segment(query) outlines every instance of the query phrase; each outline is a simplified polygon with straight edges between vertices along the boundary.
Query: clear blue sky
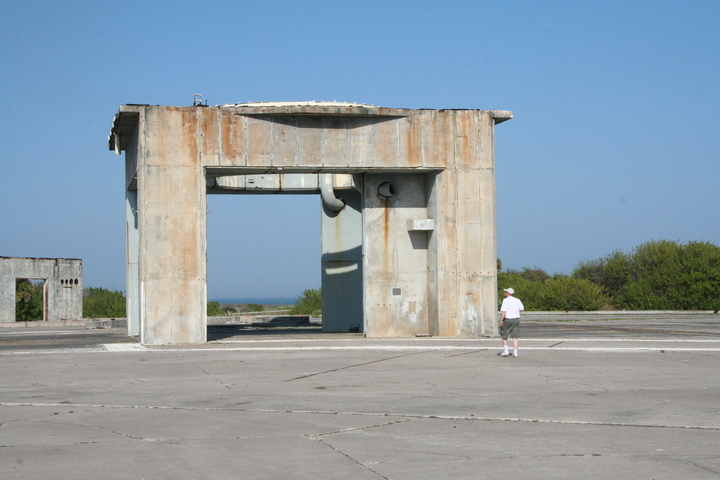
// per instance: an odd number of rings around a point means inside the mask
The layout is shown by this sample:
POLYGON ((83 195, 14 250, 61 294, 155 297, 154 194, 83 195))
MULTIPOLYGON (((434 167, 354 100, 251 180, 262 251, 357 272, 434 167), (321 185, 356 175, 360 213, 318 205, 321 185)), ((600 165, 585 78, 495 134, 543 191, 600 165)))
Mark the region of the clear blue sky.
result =
MULTIPOLYGON (((0 256, 83 258, 86 285, 125 290, 123 158, 107 150, 107 138, 113 116, 121 104, 191 105, 196 92, 211 105, 252 101, 336 100, 403 108, 455 108, 512 110, 516 118, 496 127, 498 253, 506 268, 536 266, 552 273, 569 273, 581 261, 632 248, 652 239, 720 242, 720 193, 720 1, 606 1, 602 2, 498 1, 246 1, 0 2, 0 256)), ((209 297, 293 296, 320 285, 319 196, 209 197, 209 297)))

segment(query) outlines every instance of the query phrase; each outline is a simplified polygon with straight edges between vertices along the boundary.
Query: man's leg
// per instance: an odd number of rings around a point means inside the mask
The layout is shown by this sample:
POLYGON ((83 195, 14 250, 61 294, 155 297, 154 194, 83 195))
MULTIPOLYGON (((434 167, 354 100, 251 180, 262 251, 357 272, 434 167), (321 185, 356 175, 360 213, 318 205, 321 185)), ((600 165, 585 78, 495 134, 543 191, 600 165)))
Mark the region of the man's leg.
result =
POLYGON ((503 349, 504 349, 503 352, 502 352, 497 355, 504 356, 509 356, 508 341, 507 337, 503 338, 502 337, 503 349))

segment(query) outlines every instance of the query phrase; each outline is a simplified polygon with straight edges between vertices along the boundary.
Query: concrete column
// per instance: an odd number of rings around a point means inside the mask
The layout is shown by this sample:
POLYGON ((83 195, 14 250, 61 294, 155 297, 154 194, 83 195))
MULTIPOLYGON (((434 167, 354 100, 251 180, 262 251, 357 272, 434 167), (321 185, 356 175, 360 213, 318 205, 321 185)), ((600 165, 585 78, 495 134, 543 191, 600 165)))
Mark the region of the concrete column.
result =
POLYGON ((139 255, 139 242, 137 208, 137 191, 128 190, 126 193, 126 311, 128 334, 130 336, 140 336, 139 267, 138 261, 139 255))
POLYGON ((434 300, 432 305, 435 322, 431 326, 430 333, 436 336, 458 336, 459 328, 459 319, 457 289, 457 263, 458 251, 456 221, 456 176, 453 170, 445 170, 435 176, 429 204, 429 216, 435 220, 435 231, 430 240, 429 250, 430 296, 434 300))
POLYGON ((323 212, 321 218, 322 264, 323 332, 345 332, 356 329, 363 332, 363 274, 361 193, 355 190, 339 190, 334 193, 345 202, 345 207, 340 212, 334 212, 323 205, 323 212))
POLYGON ((199 158, 197 126, 197 112, 202 109, 182 109, 175 106, 158 109, 148 109, 145 117, 141 119, 141 131, 145 131, 143 157, 139 159, 138 178, 139 208, 138 212, 140 253, 139 260, 141 338, 142 344, 196 344, 205 342, 207 333, 206 301, 206 209, 205 174, 199 158))
POLYGON ((497 292, 497 236, 495 162, 494 143, 494 135, 495 119, 487 112, 478 112, 479 120, 480 144, 479 159, 480 205, 479 220, 480 238, 479 253, 481 288, 481 335, 492 336, 498 335, 498 311, 499 307, 497 292))
POLYGON ((453 129, 454 147, 454 162, 449 162, 449 168, 436 176, 432 191, 429 211, 437 223, 436 234, 430 242, 430 268, 437 295, 437 325, 432 327, 432 333, 441 336, 455 336, 472 337, 497 334, 496 252, 495 191, 494 158, 492 146, 492 119, 486 112, 470 111, 455 112, 453 129))

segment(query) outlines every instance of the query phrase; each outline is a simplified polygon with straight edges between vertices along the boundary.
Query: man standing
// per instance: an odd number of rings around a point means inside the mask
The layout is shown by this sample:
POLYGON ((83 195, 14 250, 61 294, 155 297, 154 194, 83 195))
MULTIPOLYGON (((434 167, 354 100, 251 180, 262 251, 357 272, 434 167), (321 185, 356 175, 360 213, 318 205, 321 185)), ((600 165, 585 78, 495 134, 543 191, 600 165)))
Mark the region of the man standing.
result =
POLYGON ((515 292, 513 288, 504 289, 505 295, 501 307, 500 332, 504 349, 499 355, 505 357, 510 355, 508 348, 508 338, 512 338, 514 350, 512 356, 518 358, 518 345, 520 333, 520 312, 524 312, 524 307, 521 301, 514 297, 515 292))

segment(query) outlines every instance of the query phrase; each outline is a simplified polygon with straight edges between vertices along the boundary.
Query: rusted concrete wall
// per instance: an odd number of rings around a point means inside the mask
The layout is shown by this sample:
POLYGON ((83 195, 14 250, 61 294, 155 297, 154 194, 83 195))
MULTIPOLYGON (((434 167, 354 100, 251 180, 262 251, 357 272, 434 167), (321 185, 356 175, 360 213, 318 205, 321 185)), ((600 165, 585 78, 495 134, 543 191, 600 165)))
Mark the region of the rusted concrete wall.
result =
POLYGON ((366 335, 376 337, 402 337, 429 333, 428 305, 429 301, 428 237, 433 232, 408 230, 408 221, 427 219, 426 175, 421 174, 379 173, 367 173, 364 179, 364 263, 366 292, 365 299, 366 335), (394 185, 393 197, 382 197, 377 190, 384 181, 394 185))
POLYGON ((373 337, 418 335, 471 336, 496 334, 496 246, 493 130, 496 123, 511 118, 510 112, 470 110, 407 110, 343 104, 256 104, 208 107, 122 106, 114 122, 109 145, 117 151, 126 150, 127 188, 138 190, 139 283, 137 293, 142 343, 200 343, 205 341, 205 252, 206 176, 290 173, 354 173, 362 185, 364 332, 373 337), (397 194, 386 198, 378 194, 377 185, 388 180, 397 187, 397 194))
POLYGON ((20 258, 9 257, 0 257, 0 322, 13 322, 16 320, 15 301, 16 279, 40 279, 45 280, 45 306, 44 321, 75 320, 82 318, 83 295, 82 260, 76 259, 20 258))

